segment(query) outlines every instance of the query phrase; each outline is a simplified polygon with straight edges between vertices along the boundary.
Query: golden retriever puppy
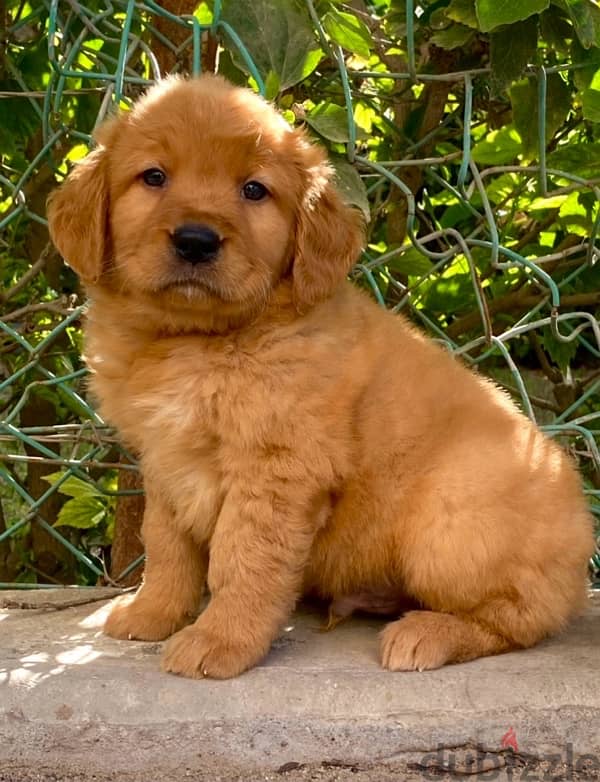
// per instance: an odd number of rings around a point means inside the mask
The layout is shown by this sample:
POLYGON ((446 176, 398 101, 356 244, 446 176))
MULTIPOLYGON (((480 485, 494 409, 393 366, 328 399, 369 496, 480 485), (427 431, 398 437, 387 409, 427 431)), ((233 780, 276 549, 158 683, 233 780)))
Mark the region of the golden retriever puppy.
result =
POLYGON ((148 502, 142 529, 147 556, 143 585, 132 601, 116 603, 104 630, 118 639, 168 639, 162 660, 164 670, 191 677, 233 677, 262 660, 302 593, 330 600, 333 619, 358 607, 397 616, 381 634, 381 662, 389 670, 422 670, 525 647, 564 627, 586 602, 586 562, 593 548, 592 525, 576 471, 563 451, 526 420, 504 394, 345 280, 364 242, 360 217, 337 196, 325 155, 258 96, 209 74, 196 80, 169 79, 152 88, 130 112, 108 122, 97 132, 98 147, 71 173, 49 202, 50 231, 56 246, 85 282, 90 295, 86 355, 103 415, 140 454, 148 502), (211 602, 197 616, 206 584, 211 602), (401 615, 406 598, 420 609, 401 615))

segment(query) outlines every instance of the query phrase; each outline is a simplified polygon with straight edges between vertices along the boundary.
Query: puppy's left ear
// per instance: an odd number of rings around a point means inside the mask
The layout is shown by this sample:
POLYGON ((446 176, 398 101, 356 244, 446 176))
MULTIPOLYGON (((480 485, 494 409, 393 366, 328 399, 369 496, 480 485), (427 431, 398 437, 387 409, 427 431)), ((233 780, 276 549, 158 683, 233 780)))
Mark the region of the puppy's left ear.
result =
POLYGON ((359 211, 344 203, 332 183, 333 171, 321 150, 310 145, 302 138, 299 145, 303 160, 302 164, 303 172, 307 180, 303 199, 298 208, 295 239, 295 250, 292 273, 294 301, 300 308, 311 306, 330 296, 343 281, 356 261, 364 243, 364 222, 359 211))

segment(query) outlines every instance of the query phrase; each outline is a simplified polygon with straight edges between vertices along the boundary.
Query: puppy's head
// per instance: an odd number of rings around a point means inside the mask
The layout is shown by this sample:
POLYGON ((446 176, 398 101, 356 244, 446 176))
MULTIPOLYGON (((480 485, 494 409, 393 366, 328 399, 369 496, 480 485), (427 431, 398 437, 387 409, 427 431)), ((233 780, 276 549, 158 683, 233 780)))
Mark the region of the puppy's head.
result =
POLYGON ((330 295, 347 273, 360 251, 362 236, 361 220, 353 209, 344 205, 331 183, 331 171, 321 150, 309 144, 301 132, 292 130, 271 106, 247 89, 236 88, 217 76, 204 76, 195 80, 168 79, 151 89, 130 112, 109 121, 97 132, 98 147, 77 166, 48 202, 49 231, 57 247, 87 285, 117 290, 139 301, 146 299, 168 310, 205 311, 221 307, 230 312, 253 312, 264 303, 281 280, 291 276, 294 299, 299 306, 309 306, 330 295))

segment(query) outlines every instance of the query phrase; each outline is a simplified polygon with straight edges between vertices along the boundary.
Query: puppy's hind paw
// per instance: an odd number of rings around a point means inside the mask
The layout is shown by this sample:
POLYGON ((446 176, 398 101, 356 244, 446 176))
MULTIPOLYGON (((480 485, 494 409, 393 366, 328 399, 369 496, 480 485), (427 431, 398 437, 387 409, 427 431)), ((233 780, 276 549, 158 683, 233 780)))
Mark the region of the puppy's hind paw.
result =
POLYGON ((393 671, 426 670, 438 668, 449 663, 465 662, 480 657, 502 653, 518 647, 504 636, 493 632, 472 616, 429 611, 411 611, 398 621, 388 624, 381 633, 381 651, 383 667, 393 671))
POLYGON ((392 671, 421 671, 439 668, 445 664, 452 661, 453 655, 452 640, 444 630, 445 615, 426 611, 412 611, 399 620, 388 624, 381 633, 381 659, 383 667, 392 671))

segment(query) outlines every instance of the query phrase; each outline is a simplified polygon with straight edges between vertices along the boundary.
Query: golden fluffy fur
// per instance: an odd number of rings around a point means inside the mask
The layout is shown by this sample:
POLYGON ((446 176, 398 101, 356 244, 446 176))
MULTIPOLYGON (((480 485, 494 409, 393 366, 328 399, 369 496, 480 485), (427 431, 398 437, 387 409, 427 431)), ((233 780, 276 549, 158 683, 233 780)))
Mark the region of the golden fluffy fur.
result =
POLYGON ((99 145, 70 175, 49 203, 50 230, 57 247, 86 283, 92 300, 87 327, 87 359, 103 414, 140 453, 148 502, 142 530, 147 554, 144 582, 133 601, 117 603, 106 624, 106 633, 118 638, 168 640, 162 662, 165 670, 188 676, 234 677, 263 658, 301 594, 312 593, 330 601, 334 618, 362 608, 398 616, 381 634, 381 663, 390 670, 421 670, 528 646, 561 629, 583 607, 586 595, 586 562, 593 546, 591 522, 576 471, 564 453, 523 417, 501 391, 469 370, 398 317, 385 312, 345 280, 363 242, 360 218, 335 194, 324 155, 257 96, 211 75, 192 81, 168 80, 149 91, 130 112, 104 125, 97 134, 99 145), (217 257, 195 265, 177 255, 172 241, 178 226, 207 225, 219 238, 217 257), (249 201, 242 189, 252 179, 269 189, 265 198, 249 201), (163 184, 147 184, 142 173, 155 167, 167 174, 163 184), (196 618, 205 584, 212 595, 206 609, 196 618), (401 616, 406 599, 421 608, 401 616))

